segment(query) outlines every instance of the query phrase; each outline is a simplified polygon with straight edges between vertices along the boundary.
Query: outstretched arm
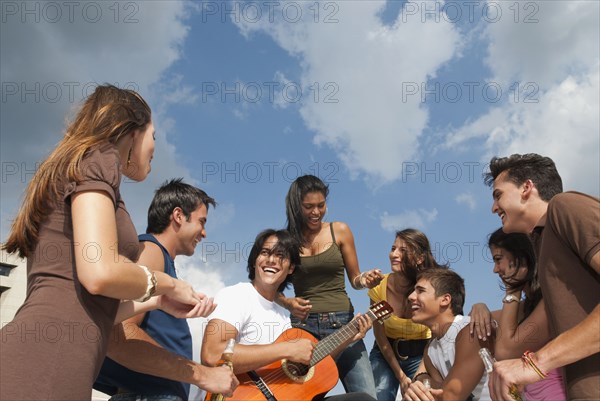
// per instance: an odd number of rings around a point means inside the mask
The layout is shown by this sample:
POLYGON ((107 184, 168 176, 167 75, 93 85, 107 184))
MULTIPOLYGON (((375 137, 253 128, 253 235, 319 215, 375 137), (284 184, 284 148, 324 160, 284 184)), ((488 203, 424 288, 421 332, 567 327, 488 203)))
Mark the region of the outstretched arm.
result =
MULTIPOLYGON (((101 295, 112 298, 130 300, 143 297, 148 289, 148 277, 145 271, 137 264, 117 254, 116 244, 118 244, 116 220, 113 201, 106 192, 90 190, 74 194, 71 198, 71 215, 73 223, 73 231, 75 262, 78 279, 86 290, 95 295, 101 295)), ((158 272, 154 274, 157 281, 155 295, 167 294, 175 300, 179 302, 195 306, 201 300, 191 286, 183 281, 175 279, 162 272, 158 272)))
MULTIPOLYGON (((205 389, 228 393, 232 385, 236 380, 232 374, 226 370, 219 370, 209 369, 195 362, 167 350, 158 343, 140 327, 146 313, 140 313, 116 325, 110 338, 107 355, 116 362, 132 370, 142 373, 181 382, 193 384, 205 389)), ((150 304, 176 316, 179 309, 181 315, 193 317, 205 316, 212 311, 214 307, 211 300, 205 297, 203 301, 190 310, 188 305, 175 303, 164 296, 158 296, 144 303, 139 303, 131 301, 122 302, 119 313, 123 313, 122 309, 128 309, 131 304, 135 304, 141 308, 133 308, 128 312, 143 311, 150 304)), ((139 262, 158 272, 164 271, 164 259, 161 251, 158 246, 152 243, 141 243, 142 250, 139 262)))
POLYGON ((373 269, 361 274, 359 266, 353 234, 348 225, 342 222, 332 222, 336 238, 340 247, 347 275, 350 282, 354 289, 372 288, 379 284, 384 277, 379 269, 373 269))

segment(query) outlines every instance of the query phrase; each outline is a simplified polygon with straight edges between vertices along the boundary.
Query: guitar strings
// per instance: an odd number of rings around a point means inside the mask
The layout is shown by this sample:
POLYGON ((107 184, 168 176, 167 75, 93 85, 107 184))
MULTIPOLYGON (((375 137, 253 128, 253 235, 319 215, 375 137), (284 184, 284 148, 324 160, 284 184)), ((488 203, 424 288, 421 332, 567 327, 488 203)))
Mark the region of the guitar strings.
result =
MULTIPOLYGON (((317 343, 317 345, 310 362, 309 368, 314 366, 328 355, 343 342, 354 335, 358 332, 358 322, 353 320, 349 323, 317 343)), ((276 371, 269 373, 263 377, 264 380, 269 381, 274 381, 288 376, 283 369, 283 367, 279 367, 276 371)))
MULTIPOLYGON (((326 357, 342 343, 349 338, 355 335, 359 329, 359 325, 357 321, 353 320, 351 322, 319 341, 314 351, 309 365, 309 369, 314 366, 326 357)), ((270 381, 276 381, 282 378, 287 378, 288 376, 281 365, 273 371, 261 377, 268 387, 273 389, 288 385, 288 383, 266 383, 270 381)), ((378 316, 375 316, 373 307, 365 314, 372 320, 376 320, 378 316)), ((245 383, 251 383, 258 386, 253 380, 251 380, 245 383)))

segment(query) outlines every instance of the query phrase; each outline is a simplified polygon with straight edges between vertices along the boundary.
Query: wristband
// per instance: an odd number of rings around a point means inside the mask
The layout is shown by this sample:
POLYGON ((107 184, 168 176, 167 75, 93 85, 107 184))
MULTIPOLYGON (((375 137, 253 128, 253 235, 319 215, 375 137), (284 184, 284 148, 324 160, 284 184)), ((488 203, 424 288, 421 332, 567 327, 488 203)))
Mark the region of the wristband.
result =
POLYGON ((156 290, 157 284, 157 280, 154 273, 147 267, 143 265, 137 265, 142 269, 143 269, 147 276, 147 286, 145 294, 141 297, 134 301, 140 302, 144 302, 151 298, 154 294, 156 290))
POLYGON ((541 379, 545 379, 547 377, 547 373, 544 372, 537 366, 532 357, 535 354, 529 350, 524 352, 521 358, 524 362, 528 364, 538 375, 541 379))
POLYGON ((361 273, 353 279, 353 284, 355 289, 364 289, 365 287, 365 285, 363 283, 363 274, 365 273, 361 273), (356 281, 358 278, 358 286, 356 282, 356 281))
POLYGON ((423 375, 427 375, 430 376, 428 372, 424 371, 418 373, 414 376, 413 381, 414 382, 416 382, 417 381, 419 376, 423 375))
POLYGON ((515 302, 519 302, 519 298, 513 294, 511 293, 512 294, 508 294, 502 299, 502 303, 506 304, 508 303, 515 302))

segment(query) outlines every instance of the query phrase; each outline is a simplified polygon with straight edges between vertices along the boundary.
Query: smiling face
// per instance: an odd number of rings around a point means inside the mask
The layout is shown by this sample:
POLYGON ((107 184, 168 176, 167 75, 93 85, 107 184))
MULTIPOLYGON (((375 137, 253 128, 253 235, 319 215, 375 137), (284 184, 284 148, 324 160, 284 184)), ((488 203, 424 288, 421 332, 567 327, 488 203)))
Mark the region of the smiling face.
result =
POLYGON ((517 270, 514 257, 511 253, 504 249, 493 245, 490 248, 494 263, 494 267, 493 272, 497 274, 502 280, 504 282, 514 276, 517 270))
POLYGON ((291 263, 289 255, 284 254, 282 250, 277 248, 278 240, 275 235, 271 235, 265 241, 258 254, 255 264, 255 275, 253 281, 253 285, 262 296, 272 301, 273 300, 280 286, 294 270, 294 268, 291 263))
POLYGON ((310 230, 317 230, 321 228, 321 223, 326 211, 326 199, 324 194, 320 192, 308 192, 302 199, 302 212, 306 226, 310 230))
POLYGON ((524 218, 526 208, 524 195, 525 189, 525 184, 518 186, 511 181, 507 179, 507 173, 503 172, 494 180, 493 187, 493 199, 492 212, 498 215, 502 221, 503 231, 507 233, 516 232, 528 233, 530 230, 529 226, 524 218))
POLYGON ((414 268, 423 263, 424 257, 423 255, 418 255, 406 241, 397 235, 391 249, 389 255, 392 272, 406 272, 407 269, 414 268))
POLYGON ((207 208, 202 202, 199 207, 193 211, 188 219, 180 208, 174 208, 173 217, 179 225, 177 233, 178 245, 176 250, 176 254, 190 256, 194 254, 196 247, 201 240, 206 237, 205 227, 207 220, 207 208))
POLYGON ((517 283, 523 280, 527 275, 528 271, 527 266, 520 266, 513 254, 507 250, 503 248, 491 245, 490 248, 494 263, 494 267, 493 272, 497 274, 505 285, 509 286, 509 285, 517 283))
POLYGON ((405 268, 404 263, 408 258, 411 251, 407 243, 403 239, 396 237, 389 254, 391 269, 394 272, 402 272, 405 268))
POLYGON ((436 301, 435 290, 429 282, 425 280, 419 280, 415 286, 414 291, 409 295, 408 300, 411 306, 412 315, 412 319, 414 322, 424 324, 432 319, 430 318, 435 315, 434 311, 438 310, 436 301))

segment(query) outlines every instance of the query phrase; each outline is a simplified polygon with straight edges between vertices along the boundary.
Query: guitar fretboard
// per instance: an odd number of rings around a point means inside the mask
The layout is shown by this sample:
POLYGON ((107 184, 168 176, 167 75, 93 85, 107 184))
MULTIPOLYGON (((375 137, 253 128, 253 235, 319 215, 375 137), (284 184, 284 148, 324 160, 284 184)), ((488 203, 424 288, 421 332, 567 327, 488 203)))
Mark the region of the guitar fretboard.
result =
MULTIPOLYGON (((349 323, 317 343, 317 345, 314 351, 310 362, 310 366, 314 366, 323 359, 334 351, 339 345, 352 338, 359 332, 359 325, 357 321, 354 320, 349 323)), ((373 321, 377 318, 375 316, 370 309, 365 315, 373 321)))

